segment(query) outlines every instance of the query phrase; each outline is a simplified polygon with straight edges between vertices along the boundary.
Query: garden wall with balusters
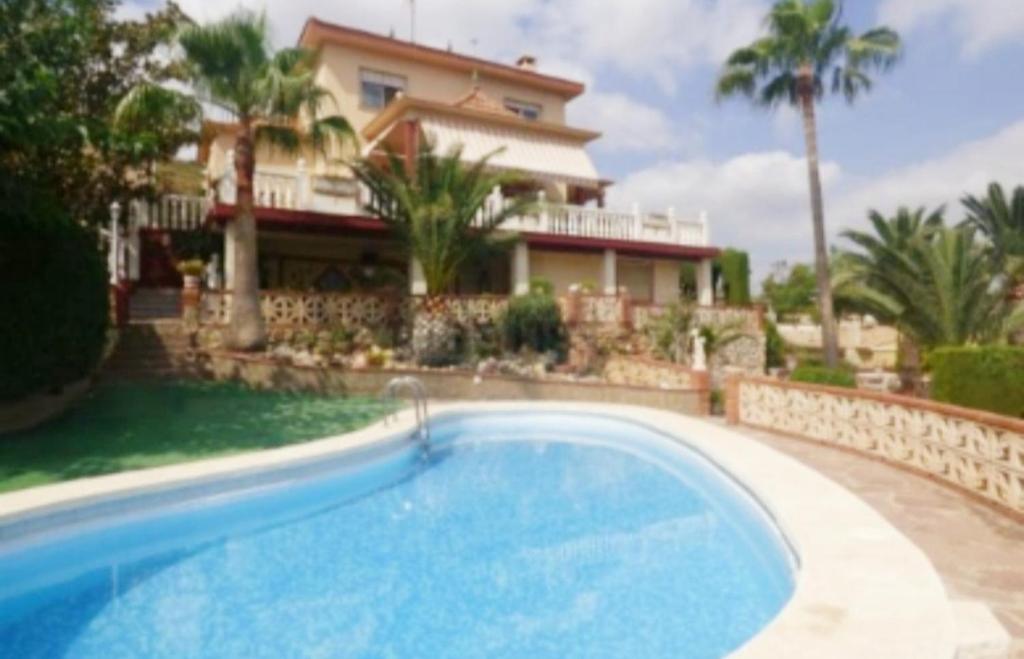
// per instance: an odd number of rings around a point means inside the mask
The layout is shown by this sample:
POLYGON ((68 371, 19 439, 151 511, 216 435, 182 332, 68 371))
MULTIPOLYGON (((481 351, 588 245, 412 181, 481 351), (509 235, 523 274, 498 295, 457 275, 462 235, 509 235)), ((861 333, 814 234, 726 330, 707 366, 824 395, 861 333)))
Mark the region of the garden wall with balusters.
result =
POLYGON ((780 433, 867 455, 925 474, 1018 516, 1024 516, 1024 420, 898 395, 756 378, 738 378, 729 379, 726 388, 726 413, 728 422, 780 433))

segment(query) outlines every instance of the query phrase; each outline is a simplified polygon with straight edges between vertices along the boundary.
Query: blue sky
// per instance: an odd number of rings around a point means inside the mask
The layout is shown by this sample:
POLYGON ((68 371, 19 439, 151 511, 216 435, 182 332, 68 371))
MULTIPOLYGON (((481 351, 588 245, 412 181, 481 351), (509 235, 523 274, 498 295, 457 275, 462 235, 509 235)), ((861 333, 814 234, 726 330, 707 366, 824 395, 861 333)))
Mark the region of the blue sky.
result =
MULTIPOLYGON (((635 202, 653 211, 673 206, 681 216, 709 211, 715 243, 749 250, 759 279, 777 260, 808 260, 811 246, 803 136, 798 117, 790 110, 768 113, 737 100, 716 106, 711 93, 716 72, 727 52, 757 36, 770 0, 416 0, 418 41, 509 63, 526 51, 539 57, 540 70, 583 80, 589 92, 569 107, 572 124, 603 130, 605 137, 590 150, 601 173, 617 181, 608 201, 624 208, 635 202)), ((1019 84, 1024 57, 1024 0, 846 0, 845 18, 857 31, 882 23, 898 28, 905 40, 907 56, 893 72, 879 76, 875 90, 851 108, 837 98, 820 107, 819 126, 830 233, 862 223, 868 207, 891 212, 899 205, 950 205, 950 219, 960 219, 956 201, 965 191, 981 192, 989 180, 1024 184, 1024 85, 1019 84)), ((351 0, 328 4, 312 0, 272 0, 244 7, 267 10, 278 44, 292 44, 308 15, 408 38, 409 0, 351 0)), ((237 0, 182 0, 183 9, 201 20, 216 18, 238 6, 237 0)))

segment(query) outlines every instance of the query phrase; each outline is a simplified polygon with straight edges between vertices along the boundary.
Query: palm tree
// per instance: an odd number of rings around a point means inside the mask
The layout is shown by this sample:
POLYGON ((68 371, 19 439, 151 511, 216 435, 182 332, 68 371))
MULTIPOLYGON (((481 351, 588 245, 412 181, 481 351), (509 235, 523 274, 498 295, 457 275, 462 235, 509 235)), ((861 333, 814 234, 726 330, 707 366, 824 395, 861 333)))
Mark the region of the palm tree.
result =
POLYGON ((234 164, 237 184, 234 219, 226 226, 227 240, 234 243, 234 272, 233 295, 229 321, 228 345, 238 350, 256 350, 264 345, 266 337, 259 301, 258 260, 253 194, 253 182, 257 147, 265 146, 293 154, 309 150, 324 152, 356 137, 348 122, 339 115, 321 116, 322 109, 334 101, 330 93, 315 82, 316 52, 302 48, 288 48, 274 52, 270 46, 265 16, 239 11, 216 23, 185 26, 177 37, 194 94, 184 94, 151 84, 139 85, 123 99, 118 109, 118 120, 129 123, 158 107, 185 96, 228 112, 235 120, 234 164))
POLYGON ((416 315, 413 337, 414 350, 421 361, 440 361, 450 357, 451 329, 445 318, 444 294, 450 293, 461 269, 510 244, 510 239, 497 236, 495 230, 510 218, 528 213, 534 204, 523 198, 508 199, 499 205, 491 203, 493 191, 500 186, 520 182, 519 175, 495 171, 487 166, 492 153, 473 164, 464 163, 460 146, 440 156, 428 140, 424 140, 414 162, 409 163, 390 151, 382 164, 372 159, 363 159, 352 165, 355 176, 371 191, 366 210, 386 223, 405 251, 405 256, 420 267, 426 284, 426 297, 422 313, 416 315))
POLYGON ((860 248, 860 252, 838 251, 832 259, 831 279, 834 303, 837 309, 870 314, 884 322, 896 325, 901 308, 893 303, 892 297, 883 293, 886 287, 887 264, 899 260, 916 243, 924 240, 944 224, 944 209, 939 208, 929 213, 924 207, 913 210, 901 206, 894 217, 888 218, 873 209, 867 216, 875 232, 848 230, 842 233, 843 237, 860 248))
POLYGON ((967 196, 961 201, 967 212, 965 224, 975 228, 987 239, 997 274, 1008 276, 1011 287, 1019 286, 1024 278, 1024 186, 1019 186, 1014 189, 1009 199, 999 183, 991 183, 986 197, 967 196))
POLYGON ((873 212, 871 218, 877 235, 848 231, 843 235, 858 246, 860 250, 843 253, 837 261, 847 266, 836 282, 845 287, 840 297, 896 326, 922 349, 1002 339, 1022 321, 1021 314, 992 283, 989 259, 984 245, 979 242, 974 231, 968 227, 948 228, 941 225, 941 211, 927 215, 922 209, 912 213, 903 208, 895 218, 887 219, 873 212))
POLYGON ((841 6, 834 0, 777 0, 767 19, 768 35, 731 54, 717 82, 716 93, 719 100, 736 95, 745 95, 759 105, 773 108, 785 102, 799 109, 803 119, 809 175, 817 281, 826 361, 832 367, 838 365, 838 344, 832 302, 818 151, 815 104, 823 99, 827 91, 843 95, 851 104, 860 94, 871 90, 872 80, 867 73, 873 69, 887 70, 897 62, 901 53, 901 40, 895 31, 883 27, 875 28, 857 36, 841 22, 841 6))

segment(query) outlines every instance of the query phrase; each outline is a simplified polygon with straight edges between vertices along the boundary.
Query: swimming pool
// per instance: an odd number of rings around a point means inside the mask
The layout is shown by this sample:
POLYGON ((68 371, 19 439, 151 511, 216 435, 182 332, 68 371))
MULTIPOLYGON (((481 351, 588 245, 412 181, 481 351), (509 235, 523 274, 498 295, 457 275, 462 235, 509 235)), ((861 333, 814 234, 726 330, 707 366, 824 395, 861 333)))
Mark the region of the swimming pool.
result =
POLYGON ((719 657, 740 646, 766 625, 784 606, 794 589, 794 560, 781 533, 747 492, 699 454, 644 426, 596 414, 492 413, 451 415, 432 424, 435 452, 425 465, 414 447, 373 451, 314 473, 290 475, 286 481, 248 487, 70 527, 0 547, 0 647, 13 656, 128 657, 282 657, 719 657))

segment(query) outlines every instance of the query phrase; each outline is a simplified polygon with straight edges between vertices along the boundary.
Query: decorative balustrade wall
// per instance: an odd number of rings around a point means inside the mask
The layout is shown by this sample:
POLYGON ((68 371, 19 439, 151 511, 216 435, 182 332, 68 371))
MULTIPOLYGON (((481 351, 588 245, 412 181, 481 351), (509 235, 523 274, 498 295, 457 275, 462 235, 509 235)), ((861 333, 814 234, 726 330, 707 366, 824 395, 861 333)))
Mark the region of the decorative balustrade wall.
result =
MULTIPOLYGON (((702 307, 693 307, 694 321, 696 325, 712 327, 718 329, 729 329, 734 331, 752 333, 759 333, 763 331, 763 311, 758 307, 728 307, 724 306, 702 307)), ((668 307, 663 305, 641 304, 634 304, 632 311, 632 321, 634 326, 639 329, 645 328, 667 311, 668 307)))
MULTIPOLYGON (((266 323, 272 327, 316 329, 342 327, 357 329, 361 327, 379 327, 422 308, 425 298, 403 298, 385 295, 279 291, 261 291, 261 309, 266 323)), ((508 298, 501 296, 482 296, 443 297, 446 310, 458 322, 483 324, 496 321, 508 304, 508 298)), ((228 322, 232 293, 207 291, 203 294, 200 305, 199 323, 206 325, 223 325, 228 322)))
POLYGON ((623 298, 612 295, 582 295, 578 297, 579 311, 576 321, 583 324, 602 324, 606 325, 621 324, 625 321, 624 314, 627 313, 623 298))
MULTIPOLYGON (((509 297, 498 295, 472 295, 470 296, 453 296, 441 298, 446 312, 458 323, 469 325, 473 324, 482 325, 496 322, 504 312, 508 305, 509 297)), ((410 298, 411 310, 415 312, 423 308, 426 298, 410 298)))
POLYGON ((735 378, 727 384, 727 418, 731 422, 783 433, 862 453, 922 472, 1020 515, 1024 515, 1024 421, 930 401, 882 393, 840 389, 757 378, 735 378))
MULTIPOLYGON (((394 297, 359 294, 307 293, 284 291, 262 291, 260 295, 263 316, 268 325, 275 327, 300 328, 349 327, 375 327, 383 325, 400 312, 400 300, 394 297)), ((225 325, 228 321, 232 292, 205 292, 201 298, 199 320, 202 325, 225 325)))
MULTIPOLYGON (((354 332, 364 328, 373 331, 410 327, 412 319, 424 306, 426 298, 384 295, 284 291, 261 291, 261 310, 272 336, 290 336, 292 332, 346 329, 354 332)), ((740 334, 725 342, 709 357, 712 386, 721 386, 727 373, 763 374, 765 364, 765 338, 760 326, 760 313, 754 308, 696 308, 697 324, 740 334)), ((627 296, 572 294, 559 299, 563 317, 569 326, 611 327, 643 331, 666 307, 631 304, 627 296)), ((449 296, 441 299, 448 315, 469 330, 496 323, 509 305, 509 297, 496 295, 449 296)), ((205 291, 202 296, 198 315, 199 324, 213 330, 228 323, 232 292, 205 291)))

